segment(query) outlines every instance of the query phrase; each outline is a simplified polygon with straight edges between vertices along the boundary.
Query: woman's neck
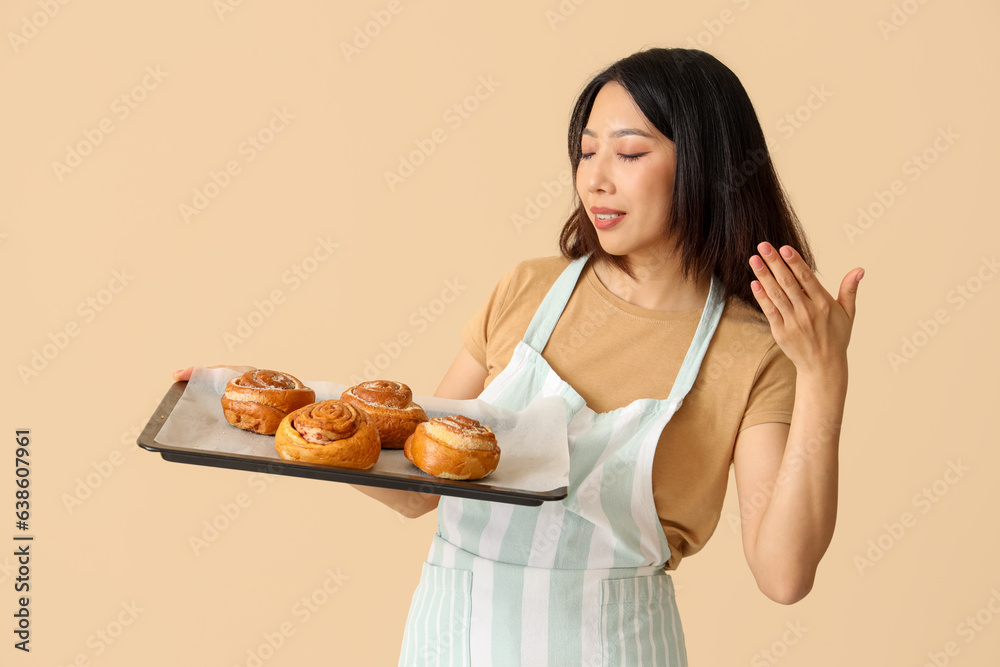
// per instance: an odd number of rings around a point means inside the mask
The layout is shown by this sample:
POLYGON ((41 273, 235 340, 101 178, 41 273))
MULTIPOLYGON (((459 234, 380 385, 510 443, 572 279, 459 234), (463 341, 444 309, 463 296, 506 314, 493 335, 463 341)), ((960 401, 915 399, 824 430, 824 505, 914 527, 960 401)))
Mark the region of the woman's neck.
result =
POLYGON ((675 254, 644 257, 629 257, 634 278, 630 277, 609 262, 597 261, 594 266, 595 274, 603 285, 614 295, 631 304, 648 310, 661 311, 682 311, 699 310, 704 307, 710 290, 710 278, 698 283, 684 279, 679 257, 675 254))

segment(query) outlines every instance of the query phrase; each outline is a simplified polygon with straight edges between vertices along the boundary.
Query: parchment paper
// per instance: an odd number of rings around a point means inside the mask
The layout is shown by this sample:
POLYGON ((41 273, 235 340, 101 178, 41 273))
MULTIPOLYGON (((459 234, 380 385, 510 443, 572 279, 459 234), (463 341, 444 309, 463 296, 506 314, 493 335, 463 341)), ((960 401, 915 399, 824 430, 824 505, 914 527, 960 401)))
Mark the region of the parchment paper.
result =
MULTIPOLYGON (((492 486, 535 492, 544 492, 568 485, 569 458, 564 400, 556 396, 537 400, 525 410, 517 412, 495 407, 478 400, 458 401, 415 395, 413 400, 423 407, 429 418, 460 414, 479 420, 494 430, 502 453, 497 469, 481 481, 492 486)), ((241 373, 231 370, 196 367, 184 393, 156 436, 156 441, 162 445, 261 457, 281 460, 274 447, 274 437, 251 433, 228 424, 222 410, 221 399, 228 381, 241 373)), ((376 465, 367 472, 425 476, 429 480, 447 483, 422 472, 404 457, 401 450, 383 450, 376 465)), ((303 381, 316 392, 316 400, 338 399, 349 386, 325 381, 303 381)))

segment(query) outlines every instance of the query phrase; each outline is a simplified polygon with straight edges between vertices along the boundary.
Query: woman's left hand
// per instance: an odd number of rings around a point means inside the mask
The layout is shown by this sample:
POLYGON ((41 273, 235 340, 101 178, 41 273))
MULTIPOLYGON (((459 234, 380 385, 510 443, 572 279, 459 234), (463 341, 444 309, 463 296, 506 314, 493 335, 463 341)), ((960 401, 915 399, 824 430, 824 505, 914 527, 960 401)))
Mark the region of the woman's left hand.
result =
POLYGON ((822 286, 811 269, 793 248, 784 245, 778 252, 770 243, 764 242, 758 245, 759 255, 752 256, 748 262, 758 279, 750 283, 754 294, 769 322, 775 341, 800 372, 812 372, 823 374, 834 364, 846 364, 846 353, 855 316, 855 308, 858 286, 865 272, 860 268, 852 269, 843 279, 836 299, 822 286))

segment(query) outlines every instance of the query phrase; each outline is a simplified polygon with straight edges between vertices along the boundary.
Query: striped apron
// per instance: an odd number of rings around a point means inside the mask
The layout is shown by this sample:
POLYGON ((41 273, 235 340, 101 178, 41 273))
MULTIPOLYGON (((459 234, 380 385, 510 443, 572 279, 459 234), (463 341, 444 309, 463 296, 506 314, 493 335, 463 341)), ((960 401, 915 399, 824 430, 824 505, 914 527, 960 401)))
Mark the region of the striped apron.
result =
POLYGON ((683 634, 671 578, 663 569, 671 554, 654 505, 651 474, 653 458, 660 434, 692 386, 723 309, 724 293, 715 278, 695 335, 667 400, 641 399, 611 412, 596 413, 586 406, 584 399, 552 370, 541 354, 573 291, 586 261, 586 256, 570 263, 544 298, 509 364, 478 398, 511 410, 522 410, 536 397, 559 395, 566 401, 570 457, 568 497, 531 507, 442 496, 438 508, 438 527, 406 620, 400 666, 542 667, 687 665, 683 634))

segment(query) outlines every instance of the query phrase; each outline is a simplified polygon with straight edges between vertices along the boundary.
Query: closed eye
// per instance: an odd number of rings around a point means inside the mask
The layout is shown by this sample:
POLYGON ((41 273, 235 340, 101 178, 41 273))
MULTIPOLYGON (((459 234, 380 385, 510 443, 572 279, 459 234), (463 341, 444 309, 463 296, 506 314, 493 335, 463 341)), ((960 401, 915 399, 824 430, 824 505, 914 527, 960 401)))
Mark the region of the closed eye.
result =
MULTIPOLYGON (((647 152, 641 152, 643 153, 629 154, 618 154, 620 159, 624 161, 629 162, 634 161, 649 153, 647 152)), ((592 153, 582 153, 580 157, 581 160, 585 160, 590 158, 595 154, 591 152, 592 153)))

